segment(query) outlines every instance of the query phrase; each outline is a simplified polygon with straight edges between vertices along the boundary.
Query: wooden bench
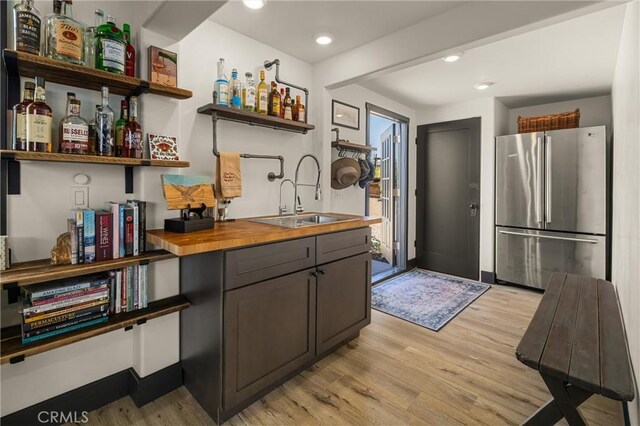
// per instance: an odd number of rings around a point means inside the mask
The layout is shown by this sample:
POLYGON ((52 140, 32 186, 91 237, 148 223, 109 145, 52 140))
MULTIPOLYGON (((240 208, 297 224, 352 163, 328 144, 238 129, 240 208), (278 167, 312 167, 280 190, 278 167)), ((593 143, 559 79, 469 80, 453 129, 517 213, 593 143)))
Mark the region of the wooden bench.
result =
POLYGON ((516 350, 516 358, 526 365, 539 371, 553 398, 524 421, 523 425, 553 425, 564 417, 570 425, 587 425, 577 407, 592 395, 597 394, 620 401, 630 401, 634 399, 634 386, 621 313, 614 287, 610 282, 575 275, 554 273, 533 318, 516 350))

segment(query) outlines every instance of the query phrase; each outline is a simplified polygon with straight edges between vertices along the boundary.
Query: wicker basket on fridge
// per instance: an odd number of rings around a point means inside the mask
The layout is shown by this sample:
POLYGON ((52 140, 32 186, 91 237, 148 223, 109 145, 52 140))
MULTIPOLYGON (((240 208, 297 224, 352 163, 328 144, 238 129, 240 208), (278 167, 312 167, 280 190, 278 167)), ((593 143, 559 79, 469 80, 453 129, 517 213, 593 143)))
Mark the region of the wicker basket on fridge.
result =
POLYGON ((580 111, 581 110, 577 109, 574 111, 554 114, 526 117, 519 116, 517 120, 518 128, 518 133, 524 133, 542 131, 565 129, 579 127, 580 111))

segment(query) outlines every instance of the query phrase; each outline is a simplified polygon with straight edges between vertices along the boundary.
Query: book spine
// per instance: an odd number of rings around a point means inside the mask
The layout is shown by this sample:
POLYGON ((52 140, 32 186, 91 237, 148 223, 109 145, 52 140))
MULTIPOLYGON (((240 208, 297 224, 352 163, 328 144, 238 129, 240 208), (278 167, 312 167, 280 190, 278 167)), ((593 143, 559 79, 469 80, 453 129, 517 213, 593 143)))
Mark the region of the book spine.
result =
POLYGON ((69 327, 84 323, 98 318, 102 318, 107 316, 109 312, 101 312, 99 313, 95 313, 82 318, 78 318, 73 320, 64 322, 65 323, 56 324, 46 327, 31 331, 23 331, 23 337, 26 338, 32 337, 59 330, 65 329, 69 327))
POLYGON ((119 228, 120 226, 119 233, 119 257, 126 257, 125 242, 125 225, 126 221, 125 214, 125 206, 121 204, 118 204, 119 216, 119 228))
POLYGON ((83 214, 84 228, 84 247, 85 253, 84 257, 85 263, 91 263, 95 262, 96 258, 96 240, 95 211, 91 210, 84 210, 83 214))
POLYGON ((142 298, 143 302, 142 306, 143 308, 147 308, 148 304, 147 293, 147 287, 148 269, 148 265, 141 265, 142 277, 142 298))
POLYGON ((110 276, 109 281, 109 313, 114 315, 115 311, 115 293, 116 277, 116 273, 112 270, 109 275, 110 276))
POLYGON ((78 249, 77 230, 76 223, 75 219, 68 219, 67 221, 69 236, 70 234, 71 256, 71 264, 78 264, 78 249))
POLYGON ((103 279, 95 279, 90 281, 88 280, 75 284, 61 285, 57 287, 33 291, 25 290, 25 294, 27 294, 30 301, 36 301, 39 299, 50 297, 54 297, 58 295, 86 289, 90 287, 96 287, 104 285, 108 282, 103 279))
POLYGON ((122 293, 121 308, 121 312, 127 312, 127 292, 128 268, 126 267, 122 269, 122 293))
POLYGON ((86 296, 104 291, 107 286, 100 286, 98 287, 90 287, 84 290, 69 292, 71 293, 66 293, 52 297, 46 298, 39 298, 31 302, 32 307, 44 305, 51 303, 55 303, 72 300, 79 297, 86 296))
POLYGON ((108 298, 108 288, 103 288, 99 292, 69 299, 37 306, 23 308, 23 314, 42 314, 56 309, 69 307, 72 305, 80 305, 91 301, 108 298))
POLYGON ((23 320, 28 323, 68 313, 73 312, 92 307, 104 304, 106 299, 100 299, 93 301, 87 303, 64 308, 42 314, 36 313, 23 315, 23 320))
POLYGON ((75 210, 75 216, 77 231, 76 233, 77 237, 78 250, 77 257, 77 263, 84 263, 85 252, 84 243, 84 225, 83 220, 84 216, 82 210, 75 210))
POLYGON ((138 205, 135 201, 131 203, 133 210, 133 221, 134 225, 133 234, 133 255, 135 256, 139 255, 139 211, 138 205))
POLYGON ((139 253, 141 254, 146 252, 146 201, 137 201, 139 208, 139 253))
POLYGON ((96 261, 101 261, 113 259, 112 226, 112 216, 111 212, 101 212, 96 214, 96 261))
POLYGON ((119 214, 119 205, 113 202, 109 204, 109 211, 111 211, 112 217, 112 237, 111 241, 112 247, 112 258, 116 259, 120 257, 119 250, 119 214))
POLYGON ((116 285, 115 308, 115 313, 117 314, 121 312, 122 302, 122 270, 118 270, 117 272, 116 270, 116 285))
POLYGON ((45 327, 75 319, 81 318, 98 313, 106 312, 108 304, 104 303, 99 305, 64 314, 54 316, 41 320, 30 322, 23 322, 23 331, 28 331, 40 328, 45 327))
POLYGON ((139 266, 134 266, 133 269, 133 292, 134 296, 133 301, 133 305, 132 310, 135 310, 139 308, 140 304, 139 291, 140 277, 139 270, 139 266))
POLYGON ((106 322, 108 321, 108 317, 103 317, 72 326, 40 335, 22 339, 22 343, 26 344, 34 342, 51 337, 68 332, 78 329, 106 322))
POLYGON ((132 311, 133 307, 133 296, 132 298, 133 292, 133 277, 134 279, 133 271, 133 267, 129 266, 128 268, 127 266, 127 307, 126 311, 128 312, 132 311))
POLYGON ((125 208, 125 216, 126 220, 125 225, 125 231, 126 235, 125 240, 125 256, 132 256, 134 252, 133 239, 134 241, 134 214, 132 208, 125 208))

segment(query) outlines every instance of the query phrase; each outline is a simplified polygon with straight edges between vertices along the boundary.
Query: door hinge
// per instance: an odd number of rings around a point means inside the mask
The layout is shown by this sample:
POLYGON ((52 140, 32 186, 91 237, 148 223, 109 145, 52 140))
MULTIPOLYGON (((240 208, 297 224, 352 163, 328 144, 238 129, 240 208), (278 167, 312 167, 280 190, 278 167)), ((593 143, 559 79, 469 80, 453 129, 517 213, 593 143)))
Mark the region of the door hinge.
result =
POLYGON ((401 195, 400 189, 398 188, 394 188, 393 191, 393 196, 396 197, 400 197, 401 195))
POLYGON ((400 249, 400 243, 401 242, 398 241, 394 242, 394 249, 395 251, 399 251, 400 249))
POLYGON ((415 239, 414 242, 413 246, 416 247, 417 247, 417 242, 415 239))
POLYGON ((414 196, 417 196, 418 194, 418 192, 416 188, 414 191, 414 196))
POLYGON ((400 135, 394 135, 392 141, 393 139, 393 143, 400 143, 401 141, 401 139, 400 135))
POLYGON ((415 141, 416 146, 418 143, 418 139, 416 136, 415 141))

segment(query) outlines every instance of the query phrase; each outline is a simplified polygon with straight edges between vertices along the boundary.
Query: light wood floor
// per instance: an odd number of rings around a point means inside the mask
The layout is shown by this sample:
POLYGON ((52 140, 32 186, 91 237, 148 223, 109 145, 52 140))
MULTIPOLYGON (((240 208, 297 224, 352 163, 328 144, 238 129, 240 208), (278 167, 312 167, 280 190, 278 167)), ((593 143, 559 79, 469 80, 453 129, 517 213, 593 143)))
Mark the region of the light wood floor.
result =
MULTIPOLYGON (((314 366, 275 390, 231 419, 227 425, 292 425, 315 424, 329 425, 366 424, 391 425, 418 424, 437 425, 484 424, 489 425, 518 424, 550 397, 539 375, 516 360, 514 350, 537 306, 541 295, 530 291, 496 285, 437 333, 374 310, 372 324, 362 331, 361 336, 314 366)), ((90 424, 113 425, 185 425, 214 424, 184 387, 139 409, 126 397, 90 414, 90 424)), ((621 404, 595 395, 580 407, 590 425, 619 425, 623 423, 621 404)))

